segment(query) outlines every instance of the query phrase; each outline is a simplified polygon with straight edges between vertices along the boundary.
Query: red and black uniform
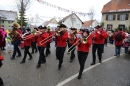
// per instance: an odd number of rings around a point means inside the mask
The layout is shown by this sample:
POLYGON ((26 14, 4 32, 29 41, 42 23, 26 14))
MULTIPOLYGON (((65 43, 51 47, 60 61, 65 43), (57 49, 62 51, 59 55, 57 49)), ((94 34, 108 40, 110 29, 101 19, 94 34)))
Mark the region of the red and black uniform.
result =
POLYGON ((116 52, 116 56, 120 55, 120 51, 122 44, 123 46, 123 41, 125 38, 125 34, 126 33, 122 32, 122 30, 120 30, 114 34, 113 38, 115 41, 116 52), (119 35, 121 32, 122 38, 119 42, 116 37, 118 33, 119 35))
POLYGON ((69 35, 70 38, 68 39, 68 48, 69 48, 68 52, 71 53, 71 56, 70 56, 70 62, 72 62, 75 57, 75 54, 74 55, 75 47, 77 45, 73 46, 77 40, 77 37, 76 34, 73 34, 71 35, 71 34, 69 35), (71 47, 72 45, 73 47, 71 47), (75 39, 74 39, 75 36, 75 39), (72 36, 72 35, 74 35, 72 36), (71 47, 71 48, 70 47, 71 47))
POLYGON ((46 46, 46 42, 44 42, 47 40, 45 40, 48 36, 48 33, 44 32, 42 33, 38 36, 37 43, 38 48, 40 56, 39 54, 39 58, 37 67, 39 67, 41 66, 41 63, 46 63, 45 55, 44 54, 44 50, 46 46), (43 41, 44 39, 45 41, 43 41), (42 42, 41 43, 41 41, 42 41, 42 42))
POLYGON ((96 51, 97 49, 98 57, 99 57, 99 61, 101 64, 102 60, 102 44, 104 44, 104 40, 106 37, 107 36, 105 31, 103 31, 95 30, 93 34, 94 34, 94 37, 92 51, 93 61, 91 65, 94 65, 96 61, 96 51))
POLYGON ((25 37, 25 40, 23 38, 24 42, 24 49, 25 47, 24 52, 24 57, 22 61, 21 62, 21 63, 25 63, 25 62, 27 55, 28 54, 30 58, 27 60, 31 60, 32 58, 32 56, 30 52, 29 51, 30 45, 31 47, 31 42, 32 38, 26 39, 26 37, 30 35, 32 33, 25 33, 23 37, 25 37))
POLYGON ((38 37, 36 36, 34 36, 32 40, 32 53, 31 54, 35 53, 34 52, 34 49, 36 53, 37 51, 37 46, 36 45, 38 37))
MULTIPOLYGON (((82 75, 82 73, 84 69, 84 65, 88 55, 90 46, 91 46, 92 42, 92 40, 90 36, 89 36, 87 40, 87 43, 85 44, 84 45, 81 41, 80 44, 78 46, 78 51, 77 49, 78 53, 78 59, 80 66, 79 74, 78 78, 80 79, 82 75)), ((78 43, 78 42, 77 41, 77 43, 78 43)))
POLYGON ((68 37, 68 32, 66 31, 63 32, 63 30, 60 34, 60 36, 56 36, 57 43, 56 52, 56 56, 59 61, 58 69, 59 68, 60 69, 63 62, 63 58, 64 54, 67 44, 66 41, 67 43, 68 37))
POLYGON ((18 52, 18 53, 17 57, 21 56, 21 51, 20 51, 18 46, 20 45, 21 41, 21 35, 18 31, 17 35, 12 42, 12 43, 14 47, 13 53, 11 59, 14 59, 16 55, 16 52, 18 52))
POLYGON ((50 44, 52 41, 52 33, 53 35, 52 31, 48 31, 47 34, 48 32, 49 37, 48 41, 46 45, 46 56, 47 56, 51 53, 50 48, 50 44), (50 39, 50 40, 49 41, 49 39, 50 39))

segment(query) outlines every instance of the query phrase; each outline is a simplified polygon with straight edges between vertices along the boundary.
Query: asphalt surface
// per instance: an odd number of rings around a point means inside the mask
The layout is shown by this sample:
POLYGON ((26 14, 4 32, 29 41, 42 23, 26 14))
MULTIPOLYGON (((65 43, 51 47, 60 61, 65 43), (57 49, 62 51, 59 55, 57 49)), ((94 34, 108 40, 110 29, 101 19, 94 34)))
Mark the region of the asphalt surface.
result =
MULTIPOLYGON (((1 69, 0 70, 0 75, 4 82, 5 86, 54 86, 59 85, 62 83, 63 86, 130 86, 130 70, 129 66, 130 62, 130 56, 128 55, 122 55, 119 57, 113 57, 113 56, 115 53, 115 49, 114 45, 110 45, 110 44, 106 47, 105 48, 103 55, 103 60, 107 60, 102 62, 104 63, 99 64, 98 57, 97 58, 97 63, 95 67, 91 68, 89 67, 93 67, 90 65, 92 61, 92 54, 91 49, 85 64, 85 69, 89 69, 84 72, 81 79, 79 81, 77 78, 77 74, 79 70, 79 65, 77 57, 77 52, 74 53, 76 53, 76 57, 72 63, 69 62, 70 58, 70 54, 67 54, 67 52, 65 52, 64 57, 64 61, 62 67, 60 71, 58 69, 58 60, 56 60, 55 52, 55 48, 54 43, 51 43, 51 54, 47 57, 46 58, 46 64, 42 64, 42 66, 41 67, 37 69, 36 66, 38 61, 39 53, 37 53, 33 54, 33 58, 31 61, 27 59, 30 57, 27 57, 26 61, 24 64, 20 64, 21 61, 23 57, 23 54, 24 50, 21 50, 22 54, 22 57, 17 57, 13 60, 10 60, 11 53, 6 53, 4 50, 2 53, 5 58, 4 62, 3 60, 3 65, 1 69), (75 75, 76 77, 72 78, 71 77, 75 75), (66 83, 65 80, 68 79, 68 80, 66 83)), ((124 52, 123 48, 122 50, 122 54, 124 52)))

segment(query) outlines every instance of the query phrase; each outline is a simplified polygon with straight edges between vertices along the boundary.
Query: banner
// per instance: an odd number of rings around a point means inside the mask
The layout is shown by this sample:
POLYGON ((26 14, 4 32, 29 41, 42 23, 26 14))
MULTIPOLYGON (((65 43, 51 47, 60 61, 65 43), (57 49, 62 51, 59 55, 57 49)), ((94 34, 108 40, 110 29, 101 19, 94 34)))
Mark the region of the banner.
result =
POLYGON ((78 12, 67 9, 54 5, 49 3, 42 0, 37 0, 38 2, 50 7, 57 9, 61 11, 74 13, 81 15, 85 17, 87 15, 93 15, 93 13, 88 13, 78 12))

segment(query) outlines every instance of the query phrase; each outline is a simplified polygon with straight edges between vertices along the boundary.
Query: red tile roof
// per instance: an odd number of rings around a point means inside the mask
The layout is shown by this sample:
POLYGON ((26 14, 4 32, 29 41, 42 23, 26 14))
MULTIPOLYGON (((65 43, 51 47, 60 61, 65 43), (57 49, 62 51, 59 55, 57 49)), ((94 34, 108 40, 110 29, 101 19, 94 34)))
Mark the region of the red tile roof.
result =
POLYGON ((126 10, 130 11, 130 7, 129 3, 130 5, 130 0, 111 0, 111 1, 104 5, 104 6, 101 12, 102 12, 102 13, 115 11, 120 10, 120 11, 123 10, 121 11, 126 10))
POLYGON ((90 21, 85 21, 84 24, 81 25, 84 27, 88 27, 96 20, 88 20, 90 21))

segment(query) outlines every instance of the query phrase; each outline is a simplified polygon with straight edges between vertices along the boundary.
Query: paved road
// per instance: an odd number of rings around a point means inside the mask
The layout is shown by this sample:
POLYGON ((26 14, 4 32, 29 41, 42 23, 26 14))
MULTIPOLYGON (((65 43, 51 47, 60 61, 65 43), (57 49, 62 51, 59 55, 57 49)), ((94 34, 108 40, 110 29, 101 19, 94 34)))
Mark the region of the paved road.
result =
MULTIPOLYGON (((20 61, 22 60, 22 57, 17 57, 13 60, 10 60, 10 56, 12 55, 5 52, 3 52, 5 59, 3 62, 4 65, 3 66, 0 70, 0 75, 4 81, 5 85, 6 86, 57 86, 55 85, 59 86, 63 85, 64 86, 130 86, 130 67, 129 69, 130 57, 127 55, 123 55, 119 57, 113 57, 114 53, 115 50, 113 45, 108 45, 108 47, 105 47, 105 51, 103 55, 103 60, 104 60, 102 64, 99 64, 98 60, 97 58, 97 63, 95 66, 91 66, 92 56, 91 50, 90 48, 90 52, 86 61, 85 68, 82 79, 80 80, 77 79, 77 74, 79 70, 79 65, 77 57, 75 58, 74 62, 70 63, 69 61, 69 57, 70 55, 66 53, 64 55, 64 60, 63 65, 60 71, 58 71, 58 60, 56 60, 55 54, 55 50, 54 43, 52 43, 51 46, 51 56, 50 54, 47 58, 46 56, 47 62, 47 63, 42 65, 42 67, 38 69, 37 70, 36 66, 38 59, 39 53, 33 54, 33 58, 30 62, 27 57, 26 63, 20 65, 20 61)), ((21 50, 23 54, 23 52, 25 50, 21 50)), ((123 54, 123 49, 122 52, 123 54)))

